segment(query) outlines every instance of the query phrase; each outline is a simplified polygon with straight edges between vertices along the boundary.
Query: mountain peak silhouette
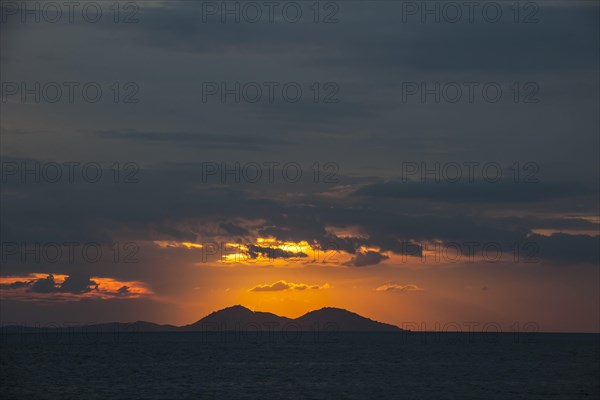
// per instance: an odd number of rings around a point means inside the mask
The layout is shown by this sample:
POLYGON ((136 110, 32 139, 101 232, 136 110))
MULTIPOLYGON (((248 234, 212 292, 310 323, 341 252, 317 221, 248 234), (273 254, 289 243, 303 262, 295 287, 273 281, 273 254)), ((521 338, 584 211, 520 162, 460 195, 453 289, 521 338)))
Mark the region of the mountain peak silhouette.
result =
POLYGON ((397 326, 383 323, 366 318, 344 309, 332 307, 325 307, 318 310, 311 311, 295 319, 280 316, 267 312, 253 311, 241 305, 235 305, 212 313, 196 322, 181 328, 188 330, 287 330, 291 331, 298 330, 309 330, 322 329, 342 331, 402 331, 397 326))

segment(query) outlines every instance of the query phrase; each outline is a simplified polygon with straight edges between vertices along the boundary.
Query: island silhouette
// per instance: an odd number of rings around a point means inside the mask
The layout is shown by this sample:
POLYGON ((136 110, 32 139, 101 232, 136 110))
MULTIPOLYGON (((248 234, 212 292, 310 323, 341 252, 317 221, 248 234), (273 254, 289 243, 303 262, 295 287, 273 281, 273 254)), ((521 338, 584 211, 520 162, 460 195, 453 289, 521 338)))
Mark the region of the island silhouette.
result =
MULTIPOLYGON (((321 330, 356 332, 383 332, 404 331, 395 325, 375 321, 344 309, 330 307, 326 307, 309 312, 295 319, 280 316, 267 312, 253 311, 241 305, 235 305, 212 313, 197 321, 188 325, 179 326, 141 321, 126 323, 115 322, 83 325, 78 327, 70 326, 69 329, 79 328, 95 332, 195 332, 218 331, 310 331, 321 330)), ((1 329, 2 333, 22 333, 59 330, 68 328, 57 326, 36 327, 15 325, 8 325, 1 329)))

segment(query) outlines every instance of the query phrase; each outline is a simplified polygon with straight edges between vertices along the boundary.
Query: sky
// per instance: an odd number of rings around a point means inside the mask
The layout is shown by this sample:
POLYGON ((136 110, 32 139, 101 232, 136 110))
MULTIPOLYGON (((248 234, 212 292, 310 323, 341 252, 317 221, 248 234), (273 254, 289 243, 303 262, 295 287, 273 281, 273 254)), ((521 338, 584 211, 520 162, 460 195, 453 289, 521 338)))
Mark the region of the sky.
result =
POLYGON ((1 215, 0 324, 55 325, 142 320, 180 325, 191 323, 213 311, 236 304, 293 318, 325 306, 344 308, 370 318, 415 330, 468 330, 600 332, 599 209, 599 7, 596 1, 476 2, 471 8, 460 2, 347 1, 245 2, 140 1, 136 2, 3 2, 0 18, 0 98, 1 215))

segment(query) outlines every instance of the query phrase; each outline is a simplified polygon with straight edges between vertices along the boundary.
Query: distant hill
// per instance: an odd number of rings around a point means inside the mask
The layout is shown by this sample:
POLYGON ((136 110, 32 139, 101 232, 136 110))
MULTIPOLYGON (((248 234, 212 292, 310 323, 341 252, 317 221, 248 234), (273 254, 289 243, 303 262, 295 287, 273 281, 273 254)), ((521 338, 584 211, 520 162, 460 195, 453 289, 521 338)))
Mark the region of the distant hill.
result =
POLYGON ((294 320, 288 318, 265 312, 254 312, 240 305, 236 305, 212 313, 193 324, 181 327, 182 330, 192 331, 215 330, 245 330, 249 331, 260 330, 280 330, 294 320))
POLYGON ((344 331, 401 331, 400 328, 394 325, 378 322, 361 316, 355 313, 343 309, 326 307, 315 311, 312 311, 294 320, 305 330, 318 326, 322 328, 327 328, 328 324, 331 330, 344 331))
POLYGON ((312 331, 318 330, 335 332, 340 331, 356 332, 377 331, 403 331, 399 327, 375 321, 343 309, 327 307, 309 312, 298 318, 292 319, 265 312, 255 312, 240 305, 235 305, 212 313, 194 323, 179 327, 171 325, 161 325, 143 321, 139 321, 132 323, 107 323, 65 328, 61 327, 51 328, 26 327, 22 326, 5 326, 0 329, 0 333, 26 333, 64 331, 109 332, 183 332, 216 331, 312 331))

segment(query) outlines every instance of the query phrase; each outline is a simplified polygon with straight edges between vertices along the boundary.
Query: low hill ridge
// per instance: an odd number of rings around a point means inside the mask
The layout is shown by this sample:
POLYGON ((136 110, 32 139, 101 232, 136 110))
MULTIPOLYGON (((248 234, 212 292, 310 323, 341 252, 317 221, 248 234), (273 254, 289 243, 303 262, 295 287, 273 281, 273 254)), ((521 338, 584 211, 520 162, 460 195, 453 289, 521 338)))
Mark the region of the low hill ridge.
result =
POLYGON ((183 332, 206 331, 275 331, 279 330, 292 331, 351 331, 361 332, 374 331, 403 331, 399 327, 370 319, 344 309, 332 307, 325 307, 307 313, 295 319, 279 316, 270 312, 253 311, 241 305, 235 305, 211 313, 203 318, 191 324, 178 327, 173 325, 161 325, 144 321, 138 321, 131 323, 120 323, 116 322, 64 328, 58 327, 43 327, 5 326, 0 329, 0 333, 24 333, 44 331, 69 330, 77 329, 89 331, 125 332, 183 332))

